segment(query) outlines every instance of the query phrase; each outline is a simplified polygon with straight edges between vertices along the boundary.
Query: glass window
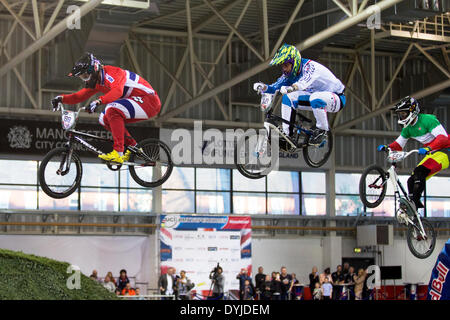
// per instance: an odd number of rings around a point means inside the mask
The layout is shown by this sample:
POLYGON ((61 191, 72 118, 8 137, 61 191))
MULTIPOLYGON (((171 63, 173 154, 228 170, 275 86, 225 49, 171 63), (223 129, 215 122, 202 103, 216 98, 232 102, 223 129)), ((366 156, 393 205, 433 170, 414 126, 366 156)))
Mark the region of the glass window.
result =
MULTIPOLYGON (((402 185, 406 192, 408 192, 408 188, 407 181, 408 180, 410 176, 408 175, 399 175, 398 177, 402 185)), ((387 195, 393 196, 394 194, 394 188, 390 180, 388 180, 387 183, 388 186, 386 194, 387 195)), ((400 188, 399 187, 399 191, 402 196, 403 194, 400 188)))
POLYGON ((104 164, 85 163, 83 166, 83 173, 81 182, 81 186, 107 187, 118 187, 118 172, 109 170, 107 166, 104 164))
POLYGON ((42 191, 39 192, 39 209, 42 210, 78 210, 78 189, 68 197, 61 199, 56 199, 52 198, 47 195, 42 191))
POLYGON ((303 195, 302 200, 302 214, 305 215, 326 215, 326 197, 322 195, 303 195))
POLYGON ((197 192, 196 198, 197 204, 197 213, 230 213, 230 192, 197 192))
POLYGON ((268 194, 268 213, 271 214, 295 215, 299 215, 300 211, 299 194, 268 194))
POLYGON ((352 196, 341 196, 337 195, 335 201, 335 205, 336 215, 343 216, 352 216, 357 215, 365 210, 362 203, 358 195, 352 196))
POLYGON ((80 197, 81 203, 81 210, 106 211, 118 211, 118 189, 113 189, 91 188, 82 188, 80 197))
POLYGON ((450 217, 450 199, 446 198, 437 198, 431 197, 433 198, 427 198, 426 204, 427 208, 427 217, 450 217))
POLYGON ((326 182, 325 173, 321 172, 303 172, 301 173, 302 181, 302 189, 303 193, 326 193, 326 182))
POLYGON ((233 195, 233 209, 234 213, 239 214, 266 214, 266 199, 264 193, 251 193, 235 192, 233 195))
POLYGON ((5 209, 30 209, 34 210, 37 209, 37 192, 35 186, 0 186, 0 208, 5 209))
POLYGON ((336 195, 337 194, 359 194, 359 185, 361 174, 347 173, 336 173, 335 180, 336 195))
POLYGON ((136 183, 129 173, 129 170, 120 170, 120 185, 121 189, 128 188, 143 188, 143 187, 136 183))
POLYGON ((2 173, 0 176, 0 183, 25 184, 37 184, 37 161, 6 160, 0 160, 0 172, 2 173))
POLYGON ((223 169, 197 168, 196 170, 197 178, 196 176, 197 189, 208 190, 214 190, 221 191, 230 190, 230 169, 223 169))
POLYGON ((449 196, 450 198, 450 177, 432 177, 427 181, 426 186, 426 192, 427 196, 438 196, 442 197, 449 196))
POLYGON ((162 190, 162 211, 169 213, 195 213, 194 198, 194 191, 180 191, 162 190))
POLYGON ((194 168, 188 167, 174 167, 172 172, 168 180, 163 184, 163 188, 168 189, 194 189, 194 168))
POLYGON ((143 212, 152 212, 152 205, 153 195, 151 190, 147 189, 121 189, 120 194, 120 211, 143 212))
POLYGON ((279 171, 273 171, 267 176, 268 182, 268 191, 277 192, 292 192, 299 193, 299 172, 279 171))
POLYGON ((386 196, 382 202, 378 207, 372 209, 368 208, 367 209, 367 213, 372 213, 376 216, 380 216, 393 217, 395 216, 395 205, 394 196, 386 196))
POLYGON ((251 179, 247 178, 241 174, 238 170, 233 170, 233 190, 240 191, 250 191, 265 192, 265 176, 264 178, 256 179, 251 179))

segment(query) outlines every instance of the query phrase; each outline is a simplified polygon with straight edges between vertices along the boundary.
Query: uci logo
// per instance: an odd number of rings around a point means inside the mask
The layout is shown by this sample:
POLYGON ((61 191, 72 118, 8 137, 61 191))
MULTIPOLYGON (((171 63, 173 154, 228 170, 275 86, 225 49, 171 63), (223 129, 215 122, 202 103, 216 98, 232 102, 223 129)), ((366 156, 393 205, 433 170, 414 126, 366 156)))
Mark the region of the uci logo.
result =
POLYGON ((164 228, 175 228, 179 225, 180 221, 179 223, 180 218, 179 215, 168 215, 166 216, 165 216, 161 223, 161 227, 164 228))

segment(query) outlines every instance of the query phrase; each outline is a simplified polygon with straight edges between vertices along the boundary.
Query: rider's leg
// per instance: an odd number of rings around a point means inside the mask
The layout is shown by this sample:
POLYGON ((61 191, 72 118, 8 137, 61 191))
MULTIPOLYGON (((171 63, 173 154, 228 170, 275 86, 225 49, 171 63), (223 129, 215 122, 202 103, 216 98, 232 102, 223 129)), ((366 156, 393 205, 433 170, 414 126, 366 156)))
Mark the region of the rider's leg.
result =
MULTIPOLYGON (((309 93, 302 91, 296 91, 283 95, 282 102, 282 118, 288 121, 295 120, 295 110, 300 106, 309 106, 309 93)), ((282 126, 285 134, 290 135, 292 134, 293 126, 290 126, 284 122, 282 126)))
POLYGON ((423 208, 423 205, 420 200, 422 193, 425 188, 426 181, 439 172, 448 168, 449 166, 449 160, 447 154, 443 152, 437 152, 426 156, 418 165, 414 170, 412 176, 408 180, 408 189, 409 195, 414 202, 417 208, 423 208))
POLYGON ((316 119, 316 129, 313 134, 310 140, 311 143, 320 143, 325 136, 325 132, 329 131, 329 126, 327 118, 327 112, 338 112, 341 107, 341 101, 338 95, 334 93, 330 92, 313 92, 310 97, 310 102, 312 110, 316 119))

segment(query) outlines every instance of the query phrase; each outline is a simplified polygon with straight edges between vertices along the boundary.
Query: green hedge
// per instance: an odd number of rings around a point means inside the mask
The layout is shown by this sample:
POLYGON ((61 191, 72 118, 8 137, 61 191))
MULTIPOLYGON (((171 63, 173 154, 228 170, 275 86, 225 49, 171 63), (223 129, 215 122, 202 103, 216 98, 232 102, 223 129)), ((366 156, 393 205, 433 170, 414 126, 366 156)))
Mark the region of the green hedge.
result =
POLYGON ((67 280, 74 273, 66 273, 70 264, 65 262, 61 262, 42 257, 1 249, 0 250, 0 300, 81 300, 85 299, 94 300, 107 300, 118 299, 115 294, 111 293, 98 283, 81 274, 80 289, 69 289, 67 286, 67 280))

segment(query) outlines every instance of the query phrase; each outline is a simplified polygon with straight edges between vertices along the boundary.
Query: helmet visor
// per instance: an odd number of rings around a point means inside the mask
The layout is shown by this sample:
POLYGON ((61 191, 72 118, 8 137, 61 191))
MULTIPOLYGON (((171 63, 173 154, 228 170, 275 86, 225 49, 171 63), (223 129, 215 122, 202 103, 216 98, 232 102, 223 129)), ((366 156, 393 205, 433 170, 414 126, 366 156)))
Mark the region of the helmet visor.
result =
POLYGON ((406 120, 410 113, 407 111, 398 111, 396 112, 399 119, 402 120, 406 120))
POLYGON ((91 76, 92 75, 87 73, 83 73, 79 75, 79 78, 84 81, 86 82, 90 80, 91 76))

